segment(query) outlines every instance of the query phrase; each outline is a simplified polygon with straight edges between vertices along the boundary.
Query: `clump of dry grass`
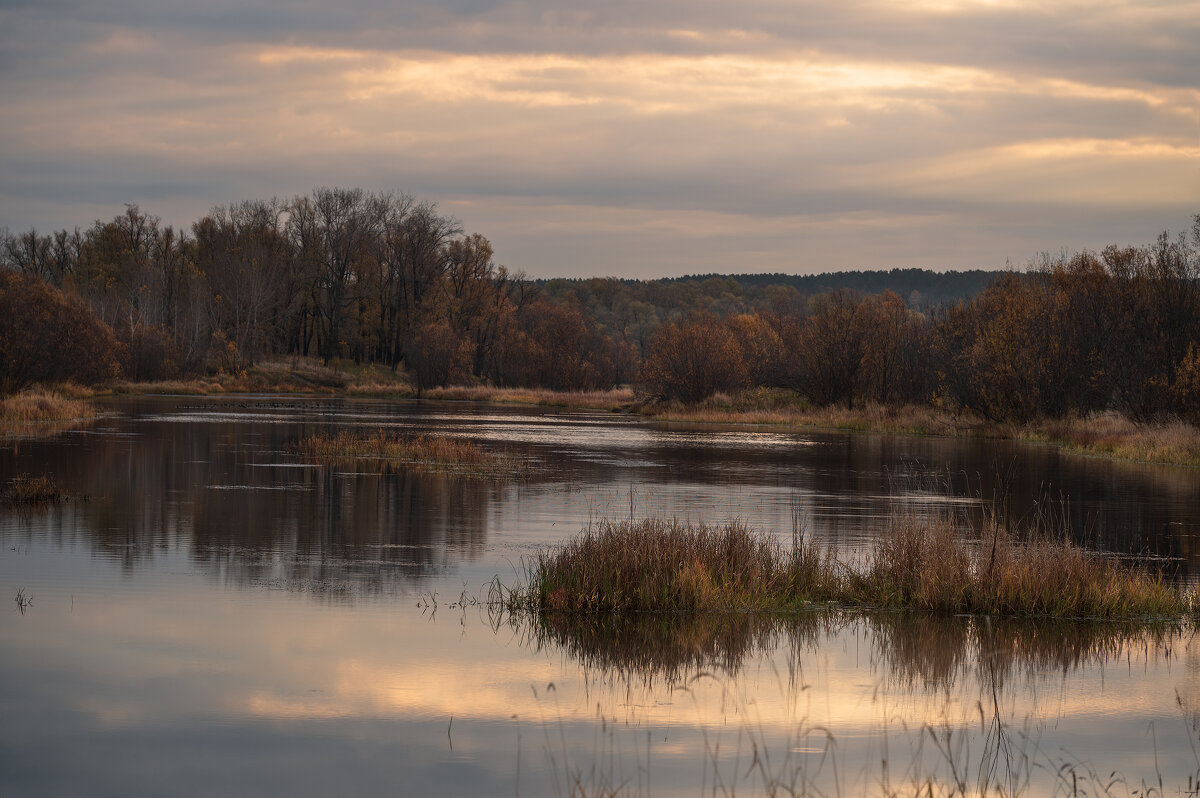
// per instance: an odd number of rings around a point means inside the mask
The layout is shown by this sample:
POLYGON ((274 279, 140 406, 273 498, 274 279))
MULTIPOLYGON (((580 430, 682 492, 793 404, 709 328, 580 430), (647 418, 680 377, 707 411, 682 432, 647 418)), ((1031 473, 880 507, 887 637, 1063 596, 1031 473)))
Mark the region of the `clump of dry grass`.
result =
POLYGON ((13 504, 44 504, 61 502, 65 497, 51 476, 30 477, 26 474, 19 474, 13 479, 3 497, 6 502, 13 504))
POLYGON ((521 404, 588 409, 615 410, 628 406, 633 402, 634 396, 632 389, 626 388, 592 391, 560 391, 530 388, 504 388, 482 386, 453 386, 429 388, 422 392, 423 398, 435 400, 453 400, 521 404))
POLYGON ((1200 466, 1200 429, 1180 420, 1149 424, 1139 424, 1115 413, 1105 413, 1081 418, 1070 418, 1046 421, 1018 431, 1015 436, 1058 444, 1069 450, 1112 457, 1120 460, 1194 466, 1200 466))
MULTIPOLYGON (((61 429, 72 424, 91 421, 97 412, 91 402, 81 398, 73 398, 61 392, 39 388, 31 388, 0 400, 0 434, 8 435, 33 434, 61 429)), ((71 386, 67 389, 78 394, 79 388, 71 386)))
POLYGON ((1030 528, 1013 532, 994 522, 982 541, 967 540, 955 524, 945 519, 926 520, 903 516, 893 519, 868 556, 866 568, 852 576, 851 592, 863 603, 881 607, 934 612, 1070 618, 1087 617, 1095 618, 1162 617, 1180 615, 1196 610, 1195 596, 1157 575, 1122 563, 1113 557, 1086 550, 1070 541, 1064 529, 1030 528))
POLYGON ((789 583, 782 562, 782 551, 772 538, 756 533, 736 522, 720 527, 685 524, 675 521, 646 520, 639 522, 599 522, 557 551, 538 553, 529 567, 529 589, 512 594, 512 603, 550 611, 613 613, 655 611, 763 610, 777 607, 796 583, 789 583))
POLYGON ((852 565, 798 534, 787 548, 774 535, 753 531, 736 522, 717 527, 654 520, 598 523, 556 551, 539 553, 527 566, 527 585, 508 594, 510 609, 543 612, 595 613, 793 610, 810 602, 835 602, 846 605, 917 611, 1068 618, 1175 617, 1197 611, 1196 594, 1109 557, 1080 548, 1061 535, 1053 536, 1034 531, 1019 539, 995 525, 991 536, 983 541, 969 539, 952 520, 897 516, 858 565, 852 565))
POLYGON ((360 434, 347 431, 309 436, 299 441, 294 448, 298 453, 327 461, 345 463, 373 462, 382 465, 446 471, 479 476, 515 476, 524 472, 525 466, 519 459, 507 453, 496 452, 467 441, 442 436, 422 435, 407 437, 381 431, 371 434, 360 434))
POLYGON ((730 395, 718 393, 694 405, 672 402, 651 404, 642 408, 644 413, 660 420, 702 423, 742 423, 821 428, 839 430, 952 436, 979 429, 979 420, 930 406, 913 405, 893 406, 871 403, 849 408, 840 405, 828 406, 814 406, 788 390, 759 388, 730 395))
MULTIPOLYGON (((119 381, 112 384, 109 389, 114 393, 202 395, 228 393, 336 393, 344 390, 349 392, 353 375, 341 369, 323 365, 306 357, 293 360, 266 361, 238 371, 218 373, 187 378, 135 382, 119 381)), ((379 369, 363 370, 359 376, 376 384, 383 380, 379 369)))

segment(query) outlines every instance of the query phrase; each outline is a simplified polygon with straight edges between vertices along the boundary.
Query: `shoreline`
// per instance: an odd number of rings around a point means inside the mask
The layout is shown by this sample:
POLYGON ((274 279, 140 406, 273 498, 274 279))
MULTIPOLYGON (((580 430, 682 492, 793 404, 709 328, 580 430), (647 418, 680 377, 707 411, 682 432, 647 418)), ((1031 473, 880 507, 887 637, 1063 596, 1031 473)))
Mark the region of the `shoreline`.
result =
MULTIPOLYGON (((90 390, 69 384, 48 389, 33 388, 3 399, 7 403, 32 392, 56 395, 76 403, 109 396, 166 394, 212 396, 253 393, 289 396, 339 396, 401 400, 462 401, 600 411, 633 414, 662 423, 762 426, 803 430, 1022 441, 1054 446, 1071 455, 1098 457, 1124 462, 1192 468, 1200 468, 1200 429, 1178 420, 1146 424, 1134 422, 1112 411, 1093 416, 1042 420, 1021 424, 991 422, 969 412, 957 412, 933 406, 813 407, 789 392, 762 388, 735 395, 717 394, 694 405, 640 401, 631 387, 584 392, 463 385, 417 390, 400 375, 375 365, 348 370, 305 363, 298 365, 275 362, 233 375, 221 374, 206 378, 148 382, 120 382, 90 390)), ((0 427, 7 436, 55 430, 61 418, 0 419, 0 427)))

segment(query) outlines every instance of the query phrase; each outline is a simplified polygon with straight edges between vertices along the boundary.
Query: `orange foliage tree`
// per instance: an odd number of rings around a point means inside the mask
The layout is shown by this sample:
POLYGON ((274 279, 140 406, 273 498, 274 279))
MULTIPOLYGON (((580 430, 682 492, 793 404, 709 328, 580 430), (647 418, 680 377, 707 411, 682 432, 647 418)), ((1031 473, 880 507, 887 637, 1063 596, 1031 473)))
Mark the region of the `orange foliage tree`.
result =
POLYGON ((120 347, 111 329, 97 318, 81 301, 31 276, 25 276, 0 268, 0 387, 10 392, 35 383, 74 381, 85 384, 95 384, 118 377, 120 347))
POLYGON ((664 325, 653 337, 638 380, 644 391, 653 397, 691 403, 699 401, 716 392, 740 389, 749 385, 744 350, 730 327, 711 317, 664 325))

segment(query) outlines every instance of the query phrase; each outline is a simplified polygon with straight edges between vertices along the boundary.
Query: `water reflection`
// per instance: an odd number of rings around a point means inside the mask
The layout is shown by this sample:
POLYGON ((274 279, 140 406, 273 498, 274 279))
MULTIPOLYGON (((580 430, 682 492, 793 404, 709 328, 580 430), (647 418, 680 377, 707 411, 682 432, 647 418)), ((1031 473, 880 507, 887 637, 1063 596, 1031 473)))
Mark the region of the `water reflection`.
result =
POLYGON ((197 785, 224 795, 559 795, 572 775, 585 787, 625 784, 622 794, 686 795, 766 792, 770 784, 845 795, 877 794, 919 772, 953 783, 957 772, 1021 775, 1023 763, 1035 763, 1051 784, 1027 794, 1055 794, 1057 763, 1092 760, 1140 785, 1160 768, 1169 790, 1197 770, 1200 653, 1191 628, 1067 625, 816 612, 794 617, 649 618, 589 626, 552 618, 535 627, 494 626, 480 607, 447 607, 468 579, 470 590, 601 516, 676 517, 718 523, 731 518, 788 535, 794 507, 819 540, 853 548, 871 539, 899 503, 917 513, 969 512, 989 501, 1016 519, 1063 494, 1075 528, 1113 549, 1196 560, 1200 486, 1194 472, 1063 456, 1053 449, 1013 443, 702 427, 668 428, 616 415, 358 400, 190 397, 116 400, 91 428, 0 448, 0 476, 50 473, 73 498, 64 504, 0 514, 0 598, 9 603, 19 588, 34 600, 23 616, 12 603, 0 618, 0 791, 5 795, 176 795, 197 785), (485 445, 518 447, 538 464, 527 481, 500 484, 409 472, 362 473, 307 464, 290 452, 294 441, 317 432, 376 427, 468 437, 485 445), (432 618, 415 595, 440 594, 440 611, 432 618))
POLYGON ((1013 678, 1063 675, 1135 655, 1144 658, 1156 652, 1169 652, 1174 641, 1190 639, 1196 629, 1188 622, 1113 622, 977 617, 948 617, 901 613, 873 613, 832 608, 785 614, 759 613, 650 613, 594 616, 562 613, 495 612, 494 622, 507 624, 526 645, 538 650, 559 650, 601 680, 633 680, 652 687, 661 684, 669 689, 712 671, 735 678, 747 663, 755 663, 767 653, 784 647, 797 659, 817 651, 824 642, 849 630, 867 642, 872 662, 889 687, 909 691, 952 691, 964 680, 977 682, 984 690, 1003 690, 1013 678))
MULTIPOLYGON (((140 402, 129 415, 110 415, 92 431, 72 433, 53 440, 25 442, 0 453, 4 473, 50 473, 72 497, 65 505, 0 512, 0 530, 7 534, 42 535, 61 542, 85 539, 100 555, 118 562, 130 572, 180 550, 223 582, 234 585, 279 585, 324 591, 376 592, 392 582, 436 574, 480 556, 486 538, 489 510, 508 490, 500 483, 385 468, 366 473, 303 462, 291 452, 295 440, 320 425, 324 412, 295 406, 296 416, 281 424, 281 418, 223 413, 197 421, 193 410, 164 423, 162 413, 137 413, 140 402)), ((152 410, 162 410, 162 401, 148 404, 152 410)))
MULTIPOLYGON (((650 743, 627 728, 670 728, 675 717, 696 725, 700 739, 689 750, 703 779, 701 794, 1195 795, 1200 768, 1200 730, 1193 708, 1200 697, 1193 624, 1152 625, 1000 620, 816 611, 795 616, 647 616, 589 625, 564 617, 510 619, 532 650, 559 652, 578 664, 599 714, 621 729, 605 738, 599 754, 602 766, 615 755, 627 767, 615 775, 602 767, 597 770, 594 750, 564 748, 561 757, 587 789, 604 793, 610 786, 635 777, 628 764, 650 743)), ((684 753, 654 752, 679 773, 684 753)))
POLYGON ((722 426, 658 425, 615 414, 339 399, 218 398, 114 399, 93 428, 0 448, 0 476, 49 473, 74 497, 89 497, 79 507, 31 524, 0 508, 0 534, 37 527, 48 535, 83 534, 101 554, 119 559, 129 569, 176 546, 194 553, 196 562, 239 584, 262 579, 263 553, 351 565, 373 560, 395 565, 403 576, 421 577, 478 560, 495 532, 530 544, 556 542, 601 515, 676 517, 715 522, 732 519, 787 533, 796 506, 809 533, 828 543, 851 548, 868 542, 900 506, 911 512, 980 515, 985 506, 1016 522, 1048 507, 1067 516, 1082 541, 1117 552, 1161 558, 1193 582, 1200 570, 1200 482, 1193 470, 1128 464, 1061 454, 1053 448, 1013 442, 816 433, 722 426), (434 433, 469 438, 486 446, 514 448, 536 465, 529 479, 516 486, 498 486, 434 475, 356 473, 305 463, 290 451, 303 436, 345 428, 434 433))

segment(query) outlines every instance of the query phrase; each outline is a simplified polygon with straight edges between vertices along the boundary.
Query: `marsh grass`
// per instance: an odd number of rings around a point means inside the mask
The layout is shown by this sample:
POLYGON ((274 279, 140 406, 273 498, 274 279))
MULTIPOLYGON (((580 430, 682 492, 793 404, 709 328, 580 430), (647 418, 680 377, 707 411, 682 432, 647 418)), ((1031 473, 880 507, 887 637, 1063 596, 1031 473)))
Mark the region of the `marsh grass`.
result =
POLYGON ((207 375, 187 378, 132 382, 119 380, 108 387, 111 392, 119 394, 167 394, 200 395, 231 393, 315 393, 322 394, 346 392, 382 393, 406 390, 407 384, 402 375, 378 366, 356 366, 338 363, 326 365, 313 358, 294 357, 268 360, 237 370, 222 370, 207 375))
POLYGON ((760 388, 732 394, 717 393, 698 403, 689 405, 676 402, 653 403, 642 406, 641 412, 660 421, 717 424, 754 424, 863 432, 952 436, 986 431, 982 420, 968 414, 952 413, 932 406, 914 405, 892 406, 873 403, 860 404, 853 408, 838 405, 817 407, 792 392, 779 389, 760 388))
POLYGON ((861 432, 1011 439, 1053 444, 1069 452, 1108 457, 1119 460, 1200 467, 1200 428, 1179 420, 1139 424, 1113 412, 1013 424, 992 422, 969 412, 955 411, 931 405, 890 406, 865 402, 850 409, 844 406, 816 406, 788 391, 762 388, 733 394, 716 394, 694 405, 673 402, 645 404, 639 408, 642 413, 660 421, 715 424, 754 424, 861 432))
POLYGON ((682 612, 701 611, 764 610, 795 607, 805 598, 823 598, 830 556, 804 541, 786 552, 769 536, 756 533, 737 521, 720 527, 650 519, 636 522, 602 521, 588 528, 556 552, 540 551, 528 565, 528 588, 512 593, 511 604, 555 612, 616 613, 656 611, 682 612))
POLYGON ((407 437, 380 431, 373 434, 356 434, 345 430, 332 434, 319 434, 304 438, 295 445, 295 451, 306 456, 329 462, 344 464, 373 463, 380 466, 412 468, 488 477, 516 477, 526 473, 529 467, 522 459, 510 453, 491 451, 471 442, 442 436, 422 435, 407 437))
POLYGON ((635 398, 633 390, 628 387, 594 391, 559 391, 535 388, 508 388, 485 385, 457 385, 427 388, 419 392, 406 373, 374 364, 357 364, 336 360, 327 365, 314 358, 290 357, 263 361, 241 370, 220 372, 198 377, 137 382, 117 381, 106 389, 115 394, 160 394, 205 395, 233 393, 328 394, 395 399, 416 399, 462 401, 616 411, 632 409, 635 398))
POLYGON ((1071 543, 1064 530, 1025 529, 1014 532, 995 522, 983 539, 969 538, 953 519, 897 515, 858 561, 847 561, 798 532, 787 547, 775 535, 753 530, 737 522, 715 527, 657 520, 599 522, 556 550, 537 553, 526 565, 526 584, 511 591, 506 602, 512 610, 592 614, 651 612, 678 613, 701 612, 793 611, 820 602, 859 607, 938 613, 1060 618, 1160 618, 1181 616, 1197 611, 1196 591, 1179 587, 1158 575, 1071 543))
POLYGON ((557 391, 546 389, 522 388, 502 388, 490 386, 449 386, 430 388, 422 392, 422 398, 434 400, 474 401, 507 404, 517 404, 614 411, 628 408, 634 400, 634 392, 628 388, 615 388, 605 391, 557 391))
POLYGON ((95 418, 96 411, 92 403, 77 396, 80 392, 78 388, 69 385, 60 390, 49 390, 42 388, 31 388, 14 395, 0 399, 0 435, 18 435, 39 434, 61 430, 77 424, 88 422, 95 418))
POLYGON ((1200 429, 1180 420, 1146 424, 1136 423, 1115 413, 1105 413, 1087 417, 1044 421, 1016 431, 1011 436, 1056 444, 1067 450, 1137 462, 1160 463, 1191 466, 1200 466, 1200 429))
POLYGON ((66 497, 59 489, 52 477, 48 476, 32 477, 26 474, 18 474, 11 482, 7 488, 0 496, 6 503, 28 505, 54 503, 61 501, 66 497))

